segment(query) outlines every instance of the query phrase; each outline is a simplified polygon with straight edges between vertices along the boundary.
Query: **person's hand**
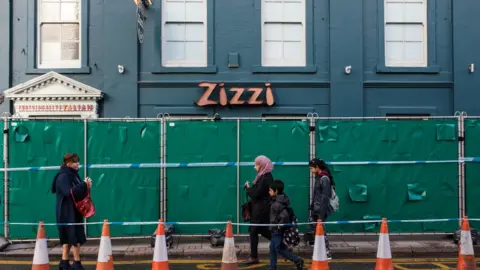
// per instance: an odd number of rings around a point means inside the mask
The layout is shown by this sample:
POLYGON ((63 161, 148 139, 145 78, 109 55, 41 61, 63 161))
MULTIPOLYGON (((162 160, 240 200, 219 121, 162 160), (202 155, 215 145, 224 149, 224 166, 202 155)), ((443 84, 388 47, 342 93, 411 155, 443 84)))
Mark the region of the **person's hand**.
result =
POLYGON ((247 181, 244 186, 244 187, 249 188, 250 188, 250 185, 248 181, 247 181))
POLYGON ((88 177, 86 177, 84 181, 87 185, 88 188, 91 188, 92 184, 92 179, 88 177))

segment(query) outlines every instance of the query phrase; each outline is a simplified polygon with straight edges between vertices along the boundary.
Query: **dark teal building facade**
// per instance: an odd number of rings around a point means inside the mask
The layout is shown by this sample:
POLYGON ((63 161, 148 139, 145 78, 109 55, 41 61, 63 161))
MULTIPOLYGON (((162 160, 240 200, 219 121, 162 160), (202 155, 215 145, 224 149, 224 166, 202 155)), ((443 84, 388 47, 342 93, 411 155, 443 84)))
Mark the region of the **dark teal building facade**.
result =
MULTIPOLYGON (((0 0, 0 87, 2 91, 52 70, 105 92, 100 107, 100 117, 156 117, 163 112, 172 115, 213 115, 217 112, 222 116, 303 115, 313 111, 324 117, 406 115, 452 115, 457 111, 464 111, 469 115, 480 115, 479 98, 480 75, 474 68, 480 61, 480 29, 478 31, 480 2, 472 0, 427 0, 426 13, 425 66, 386 66, 385 61, 385 0, 305 0, 304 28, 305 62, 303 66, 262 66, 262 0, 207 0, 205 11, 205 65, 198 67, 162 67, 162 0, 152 0, 153 4, 146 12, 143 43, 138 42, 136 5, 131 1, 81 0, 81 28, 79 32, 81 58, 77 68, 40 68, 36 61, 38 53, 36 39, 38 33, 36 9, 40 0, 0 0), (262 87, 269 82, 276 102, 273 106, 219 106, 199 107, 195 103, 203 93, 202 82, 224 83, 227 89, 234 87, 262 87), (125 69, 119 73, 119 65, 125 69)), ((0 110, 13 113, 13 105, 6 99, 0 110)), ((248 100, 250 93, 245 92, 244 100, 248 100)))

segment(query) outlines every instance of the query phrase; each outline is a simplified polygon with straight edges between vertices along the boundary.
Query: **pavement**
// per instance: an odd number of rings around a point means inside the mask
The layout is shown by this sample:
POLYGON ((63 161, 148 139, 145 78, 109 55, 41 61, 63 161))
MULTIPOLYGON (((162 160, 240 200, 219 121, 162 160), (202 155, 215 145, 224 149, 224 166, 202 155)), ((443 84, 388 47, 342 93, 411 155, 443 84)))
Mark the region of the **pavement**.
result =
MULTIPOLYGON (((393 262, 394 269, 399 270, 452 269, 456 269, 456 258, 443 258, 394 259, 393 262)), ((174 259, 169 261, 169 269, 177 270, 178 269, 189 270, 200 269, 209 270, 220 269, 221 264, 220 260, 205 259, 201 260, 192 260, 174 259)), ((335 259, 329 262, 330 270, 370 270, 375 268, 375 259, 335 259)), ((141 258, 136 258, 129 260, 115 260, 115 269, 130 270, 151 269, 151 261, 141 258)), ((25 258, 21 259, 10 258, 10 260, 0 260, 0 269, 5 270, 24 270, 31 269, 31 262, 25 258)), ((268 268, 268 260, 262 260, 260 264, 251 266, 239 264, 238 269, 253 269, 264 270, 268 268)), ((86 270, 92 270, 96 268, 96 262, 93 260, 87 260, 82 262, 86 270)), ((296 268, 291 264, 279 260, 278 269, 292 270, 296 268)), ((51 260, 51 267, 54 268, 58 264, 56 260, 51 260)), ((306 260, 306 269, 310 268, 311 260, 306 260)))
MULTIPOLYGON (((449 256, 455 258, 458 254, 458 246, 454 244, 452 239, 445 236, 425 236, 390 236, 391 251, 394 257, 404 257, 435 256, 444 257, 449 256)), ((332 253, 335 258, 340 258, 355 257, 374 258, 377 251, 377 246, 378 236, 329 236, 332 253)), ((223 250, 222 246, 212 247, 208 238, 194 237, 184 237, 174 235, 174 244, 168 251, 169 257, 173 258, 206 257, 221 258, 223 250)), ((153 250, 150 246, 150 239, 112 239, 113 252, 113 256, 117 258, 128 258, 141 256, 143 257, 152 258, 153 254, 153 250)), ((0 252, 0 260, 9 259, 4 257, 33 257, 35 242, 29 243, 13 244, 7 247, 4 251, 0 252)), ((81 249, 81 253, 83 257, 96 259, 98 252, 99 240, 89 240, 81 249)), ((236 236, 235 241, 239 258, 244 258, 248 256, 250 250, 247 237, 236 236)), ((309 258, 312 256, 313 248, 302 243, 294 249, 294 253, 309 258)), ((61 247, 58 242, 53 241, 49 241, 49 252, 50 256, 61 256, 61 247)), ((263 238, 259 245, 259 254, 264 256, 269 254, 269 243, 263 238)), ((475 245, 475 252, 480 255, 480 247, 475 245)))

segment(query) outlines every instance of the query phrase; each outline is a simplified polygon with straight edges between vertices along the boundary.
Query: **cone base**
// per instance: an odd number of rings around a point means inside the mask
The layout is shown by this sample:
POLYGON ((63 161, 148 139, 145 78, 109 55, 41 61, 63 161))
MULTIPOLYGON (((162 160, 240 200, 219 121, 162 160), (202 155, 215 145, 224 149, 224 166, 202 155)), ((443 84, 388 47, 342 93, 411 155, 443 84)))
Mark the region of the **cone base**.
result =
POLYGON ((32 265, 32 270, 48 270, 50 269, 50 265, 48 264, 43 264, 41 265, 32 265))
POLYGON ((377 258, 376 261, 376 263, 375 270, 394 270, 392 262, 392 259, 377 258))
POLYGON ((473 255, 460 255, 459 258, 457 265, 457 269, 464 270, 477 270, 477 265, 475 259, 473 255))
POLYGON ((167 261, 163 261, 165 262, 153 262, 152 265, 152 270, 167 270, 169 269, 169 265, 167 261))
POLYGON ((221 268, 221 270, 238 270, 238 263, 222 263, 221 268))
POLYGON ((328 270, 329 268, 328 261, 312 261, 311 270, 328 270))
POLYGON ((112 259, 110 258, 111 259, 107 262, 97 262, 96 270, 114 270, 114 264, 112 259))

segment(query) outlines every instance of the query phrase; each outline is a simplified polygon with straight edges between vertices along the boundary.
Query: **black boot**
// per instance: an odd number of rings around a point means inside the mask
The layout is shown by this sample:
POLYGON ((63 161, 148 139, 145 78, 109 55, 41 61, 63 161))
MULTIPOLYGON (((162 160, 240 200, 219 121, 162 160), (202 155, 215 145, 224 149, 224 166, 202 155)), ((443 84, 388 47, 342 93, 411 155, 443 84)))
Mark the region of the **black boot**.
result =
POLYGON ((74 261, 74 263, 72 265, 71 269, 74 270, 85 270, 81 263, 81 261, 74 261))
POLYGON ((70 270, 71 268, 69 261, 70 260, 61 260, 59 264, 59 270, 70 270))

